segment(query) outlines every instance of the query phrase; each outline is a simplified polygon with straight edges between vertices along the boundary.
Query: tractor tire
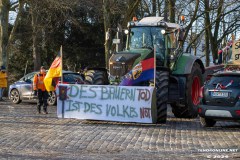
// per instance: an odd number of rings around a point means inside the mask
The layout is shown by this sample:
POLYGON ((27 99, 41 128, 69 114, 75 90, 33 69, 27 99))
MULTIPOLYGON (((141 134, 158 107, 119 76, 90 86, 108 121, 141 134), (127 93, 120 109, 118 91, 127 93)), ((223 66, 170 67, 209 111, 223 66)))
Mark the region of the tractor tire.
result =
POLYGON ((88 70, 85 74, 85 83, 91 85, 108 85, 109 83, 108 79, 107 72, 100 70, 88 70))
POLYGON ((185 96, 186 100, 185 101, 185 105, 177 104, 176 103, 172 104, 171 103, 172 109, 172 111, 175 117, 180 118, 196 118, 198 115, 197 107, 199 102, 198 97, 199 99, 199 95, 200 89, 203 84, 203 78, 202 71, 199 64, 195 62, 192 68, 191 73, 191 74, 187 76, 186 83, 186 91, 185 96))
POLYGON ((157 115, 157 123, 166 123, 167 117, 167 110, 168 92, 169 76, 169 72, 167 71, 156 71, 156 97, 157 115))

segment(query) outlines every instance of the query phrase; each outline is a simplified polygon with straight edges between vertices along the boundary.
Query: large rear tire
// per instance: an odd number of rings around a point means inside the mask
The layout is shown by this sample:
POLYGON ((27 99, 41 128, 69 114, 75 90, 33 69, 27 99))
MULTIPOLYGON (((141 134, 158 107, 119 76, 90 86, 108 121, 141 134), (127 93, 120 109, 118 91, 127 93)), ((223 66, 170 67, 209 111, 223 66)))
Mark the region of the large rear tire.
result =
POLYGON ((169 72, 167 71, 156 71, 156 97, 157 115, 157 123, 166 123, 167 117, 167 110, 168 92, 168 88, 169 76, 169 72))
POLYGON ((107 73, 106 71, 98 70, 88 70, 85 74, 85 82, 86 84, 95 85, 108 85, 109 83, 107 73))
POLYGON ((195 118, 198 116, 197 107, 199 103, 199 95, 201 87, 203 84, 203 78, 202 71, 199 64, 195 62, 192 68, 191 73, 191 74, 187 76, 186 83, 185 103, 185 105, 177 104, 176 103, 172 104, 171 103, 172 109, 172 111, 176 118, 195 118))

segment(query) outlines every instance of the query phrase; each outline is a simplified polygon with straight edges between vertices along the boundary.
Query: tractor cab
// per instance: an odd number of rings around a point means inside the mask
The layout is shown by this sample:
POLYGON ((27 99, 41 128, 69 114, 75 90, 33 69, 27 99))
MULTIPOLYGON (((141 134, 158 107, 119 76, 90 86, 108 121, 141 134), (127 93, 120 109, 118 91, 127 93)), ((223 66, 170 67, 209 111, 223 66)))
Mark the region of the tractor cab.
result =
MULTIPOLYGON (((123 76, 129 73, 134 67, 138 65, 143 61, 150 58, 155 58, 152 62, 153 64, 156 59, 156 66, 164 67, 168 67, 170 56, 171 51, 177 49, 176 31, 181 27, 177 24, 169 23, 163 21, 164 17, 147 17, 137 21, 132 21, 128 23, 128 30, 125 30, 125 34, 127 34, 126 48, 124 51, 118 52, 112 55, 109 61, 110 67, 109 65, 110 72, 111 78, 110 76, 110 81, 114 82, 115 85, 117 81, 120 83, 123 76)), ((151 81, 149 78, 147 81, 151 81)))
POLYGON ((128 37, 127 41, 126 50, 145 49, 143 48, 151 49, 156 55, 157 66, 167 66, 167 61, 170 56, 171 51, 175 50, 177 48, 178 44, 176 38, 177 36, 175 35, 180 27, 178 24, 164 22, 162 17, 146 17, 139 21, 135 21, 131 22, 128 23, 128 37))

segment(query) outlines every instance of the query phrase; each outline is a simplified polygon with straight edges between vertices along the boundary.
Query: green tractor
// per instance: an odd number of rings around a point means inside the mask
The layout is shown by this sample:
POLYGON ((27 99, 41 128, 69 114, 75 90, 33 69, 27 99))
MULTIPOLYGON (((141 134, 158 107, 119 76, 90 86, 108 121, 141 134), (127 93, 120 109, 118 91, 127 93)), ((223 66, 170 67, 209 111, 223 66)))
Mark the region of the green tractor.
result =
POLYGON ((109 60, 109 71, 103 70, 90 70, 86 72, 85 80, 90 84, 105 84, 129 86, 154 86, 156 89, 156 107, 157 123, 165 123, 167 116, 167 104, 171 105, 173 114, 179 118, 193 118, 197 117, 197 106, 199 102, 199 97, 200 89, 203 84, 203 80, 204 66, 201 60, 198 58, 189 54, 184 54, 180 44, 184 34, 184 30, 180 25, 172 23, 165 22, 162 17, 147 17, 137 21, 132 21, 128 23, 128 29, 124 31, 127 35, 126 46, 125 50, 112 54, 109 60))

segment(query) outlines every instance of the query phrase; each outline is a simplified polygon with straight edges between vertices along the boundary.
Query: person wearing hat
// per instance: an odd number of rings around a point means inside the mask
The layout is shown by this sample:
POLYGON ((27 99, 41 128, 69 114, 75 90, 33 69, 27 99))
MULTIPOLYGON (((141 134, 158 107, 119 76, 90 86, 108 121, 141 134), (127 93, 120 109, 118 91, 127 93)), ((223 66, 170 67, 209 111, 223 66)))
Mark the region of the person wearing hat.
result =
POLYGON ((6 87, 7 89, 7 75, 5 66, 1 66, 0 69, 0 101, 3 101, 2 96, 3 98, 3 92, 6 87))
POLYGON ((43 114, 48 114, 47 109, 47 105, 48 93, 45 87, 44 83, 44 79, 46 75, 46 71, 44 67, 42 65, 40 68, 40 72, 35 74, 33 81, 34 96, 35 95, 37 95, 38 98, 37 111, 40 115, 41 111, 41 107, 43 104, 43 114))

